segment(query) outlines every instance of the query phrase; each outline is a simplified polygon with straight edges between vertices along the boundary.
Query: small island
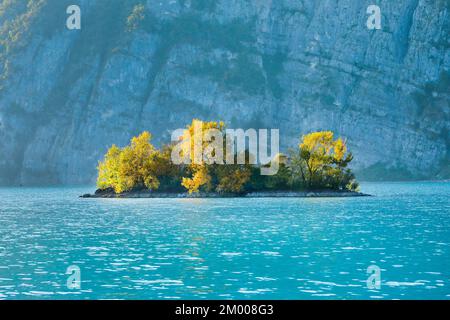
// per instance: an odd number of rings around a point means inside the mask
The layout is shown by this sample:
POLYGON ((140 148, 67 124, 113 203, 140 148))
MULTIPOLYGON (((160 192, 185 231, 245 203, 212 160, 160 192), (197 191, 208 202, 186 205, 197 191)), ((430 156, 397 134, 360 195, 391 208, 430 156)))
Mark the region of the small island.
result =
POLYGON ((108 150, 103 160, 98 165, 97 191, 93 195, 87 194, 82 198, 223 198, 238 197, 257 198, 280 197, 355 197, 368 196, 359 192, 359 185, 352 171, 348 167, 353 158, 344 139, 335 137, 334 133, 330 131, 314 132, 301 137, 298 147, 290 150, 287 154, 277 153, 265 164, 257 163, 255 154, 249 148, 241 149, 234 147, 235 139, 230 139, 230 131, 225 129, 224 122, 206 122, 199 120, 194 120, 175 141, 158 149, 151 144, 151 134, 147 131, 133 138, 128 146, 121 148, 114 145, 108 150), (198 153, 199 148, 206 151, 199 158, 198 153))

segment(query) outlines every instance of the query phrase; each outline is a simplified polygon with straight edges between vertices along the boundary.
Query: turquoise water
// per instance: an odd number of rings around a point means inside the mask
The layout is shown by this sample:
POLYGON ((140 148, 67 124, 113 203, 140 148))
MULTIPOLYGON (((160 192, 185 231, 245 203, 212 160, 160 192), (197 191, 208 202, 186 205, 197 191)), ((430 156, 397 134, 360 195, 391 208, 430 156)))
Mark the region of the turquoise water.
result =
POLYGON ((376 195, 372 198, 332 199, 209 199, 205 200, 147 199, 125 200, 103 199, 78 199, 79 195, 93 190, 89 188, 0 189, 0 299, 275 299, 450 299, 450 183, 430 183, 363 184, 363 191, 376 195), (381 269, 381 286, 380 290, 367 288, 367 267, 375 265, 381 269), (74 264, 81 270, 81 289, 68 289, 66 269, 74 264))

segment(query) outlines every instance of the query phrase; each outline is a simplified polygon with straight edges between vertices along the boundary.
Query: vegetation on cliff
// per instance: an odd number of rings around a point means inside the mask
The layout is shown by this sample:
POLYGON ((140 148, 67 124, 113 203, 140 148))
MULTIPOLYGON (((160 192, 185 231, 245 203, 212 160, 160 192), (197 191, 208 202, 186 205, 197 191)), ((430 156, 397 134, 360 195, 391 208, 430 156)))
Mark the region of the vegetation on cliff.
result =
POLYGON ((111 189, 118 193, 146 189, 159 192, 187 192, 191 193, 206 192, 226 194, 244 194, 250 192, 280 191, 329 190, 356 191, 359 187, 352 172, 348 167, 353 158, 342 138, 335 139, 333 132, 328 131, 311 133, 302 137, 298 147, 289 151, 289 155, 277 154, 271 161, 277 163, 277 172, 273 175, 260 175, 261 164, 255 165, 251 159, 255 156, 246 149, 244 163, 237 161, 232 164, 217 163, 217 157, 237 159, 240 155, 235 150, 224 147, 224 153, 219 155, 216 150, 209 150, 200 160, 196 158, 194 143, 201 141, 201 147, 205 150, 211 149, 206 136, 212 129, 226 135, 224 122, 205 122, 194 119, 181 136, 178 144, 170 144, 158 149, 151 143, 151 134, 147 132, 133 138, 128 146, 121 148, 113 145, 98 166, 98 188, 102 190, 111 189), (180 156, 189 160, 184 164, 175 164, 173 160, 174 148, 179 148, 180 156))

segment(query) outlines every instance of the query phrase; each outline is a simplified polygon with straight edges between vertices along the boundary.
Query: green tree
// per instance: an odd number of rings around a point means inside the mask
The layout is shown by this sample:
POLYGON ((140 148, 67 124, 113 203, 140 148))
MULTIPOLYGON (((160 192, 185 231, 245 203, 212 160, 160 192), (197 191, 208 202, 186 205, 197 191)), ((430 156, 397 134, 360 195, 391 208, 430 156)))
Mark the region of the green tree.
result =
POLYGON ((251 170, 250 166, 246 165, 240 165, 236 164, 234 165, 227 165, 217 166, 215 172, 218 182, 215 191, 221 193, 234 193, 238 194, 247 191, 245 187, 249 181, 251 176, 251 170))
POLYGON ((270 190, 287 190, 292 189, 293 181, 293 176, 292 171, 288 164, 288 159, 286 155, 282 154, 277 154, 273 161, 277 161, 279 169, 275 175, 267 177, 265 183, 265 187, 270 190))

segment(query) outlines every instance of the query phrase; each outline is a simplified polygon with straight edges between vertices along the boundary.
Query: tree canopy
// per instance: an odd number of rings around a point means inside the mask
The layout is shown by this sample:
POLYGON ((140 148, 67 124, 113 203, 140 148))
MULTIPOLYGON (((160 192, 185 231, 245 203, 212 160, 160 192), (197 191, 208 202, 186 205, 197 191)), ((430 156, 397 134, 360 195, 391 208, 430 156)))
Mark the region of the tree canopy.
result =
MULTIPOLYGON (((178 144, 167 144, 158 149, 151 143, 152 135, 148 132, 144 132, 140 135, 131 139, 130 144, 122 148, 114 145, 107 151, 103 161, 99 162, 97 184, 99 189, 113 189, 117 194, 136 189, 145 189, 163 192, 186 192, 190 193, 207 192, 230 194, 243 194, 249 192, 319 190, 323 189, 356 191, 359 187, 349 166, 353 158, 344 139, 335 137, 334 133, 330 131, 315 132, 302 136, 297 149, 290 150, 289 155, 277 154, 272 161, 277 161, 279 169, 275 175, 263 176, 260 172, 261 165, 250 164, 250 161, 240 164, 229 164, 222 160, 228 157, 237 158, 236 150, 232 155, 226 145, 226 134, 224 122, 206 122, 194 119, 179 138, 178 144), (187 159, 187 163, 176 164, 172 161, 174 152, 187 159)), ((247 151, 245 159, 250 159, 254 156, 247 151)))
POLYGON ((330 131, 325 131, 321 132, 314 132, 304 136, 299 145, 299 150, 292 152, 293 165, 291 166, 299 172, 303 181, 308 188, 350 189, 351 190, 357 189, 355 178, 348 166, 353 159, 353 155, 348 151, 345 141, 341 138, 334 140, 334 133, 330 131))

